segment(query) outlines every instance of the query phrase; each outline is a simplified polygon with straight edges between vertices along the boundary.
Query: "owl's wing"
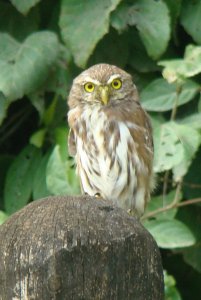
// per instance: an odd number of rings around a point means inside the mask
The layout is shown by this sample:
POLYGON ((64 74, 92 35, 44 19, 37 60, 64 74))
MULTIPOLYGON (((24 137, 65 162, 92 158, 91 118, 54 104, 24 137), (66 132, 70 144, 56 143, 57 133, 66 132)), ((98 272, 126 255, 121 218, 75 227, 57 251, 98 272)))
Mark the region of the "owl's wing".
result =
POLYGON ((147 165, 151 164, 152 165, 153 156, 154 152, 154 148, 152 132, 152 128, 149 116, 148 115, 142 108, 143 107, 139 106, 138 111, 138 117, 134 118, 133 122, 138 125, 140 129, 139 131, 133 130, 131 128, 131 133, 135 141, 139 144, 141 156, 142 156, 147 165))
POLYGON ((139 146, 138 149, 144 157, 152 155, 151 156, 152 159, 154 149, 153 145, 152 128, 150 120, 148 115, 137 100, 131 102, 129 98, 128 102, 127 100, 120 102, 117 109, 113 110, 110 108, 107 109, 106 112, 108 119, 112 122, 122 122, 128 125, 129 130, 134 142, 139 146))
POLYGON ((75 156, 76 154, 76 149, 75 136, 73 131, 70 127, 68 138, 68 151, 70 156, 75 156))
POLYGON ((148 147, 149 147, 152 152, 154 151, 153 135, 152 134, 152 127, 151 123, 150 118, 146 112, 144 110, 145 118, 145 130, 147 133, 147 138, 146 143, 148 147))

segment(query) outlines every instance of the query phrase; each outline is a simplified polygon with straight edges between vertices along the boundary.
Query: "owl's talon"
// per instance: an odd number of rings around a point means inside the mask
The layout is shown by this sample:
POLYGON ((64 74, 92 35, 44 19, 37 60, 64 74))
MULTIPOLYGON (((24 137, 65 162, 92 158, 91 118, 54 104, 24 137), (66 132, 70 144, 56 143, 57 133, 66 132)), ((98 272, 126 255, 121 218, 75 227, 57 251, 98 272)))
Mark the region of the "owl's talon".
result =
POLYGON ((99 198, 101 198, 101 194, 100 193, 96 193, 94 196, 94 197, 99 198))
POLYGON ((128 209, 127 211, 128 215, 135 218, 139 220, 140 219, 140 215, 136 210, 132 209, 128 209))

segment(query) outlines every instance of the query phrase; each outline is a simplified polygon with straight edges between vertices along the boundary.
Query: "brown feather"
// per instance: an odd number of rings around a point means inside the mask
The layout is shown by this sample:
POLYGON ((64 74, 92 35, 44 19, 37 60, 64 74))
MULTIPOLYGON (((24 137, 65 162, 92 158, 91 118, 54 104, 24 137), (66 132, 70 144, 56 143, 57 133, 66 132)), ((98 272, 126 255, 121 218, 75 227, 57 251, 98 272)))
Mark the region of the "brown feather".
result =
POLYGON ((68 151, 70 156, 75 156, 76 154, 76 145, 74 133, 72 129, 70 127, 68 138, 68 151))

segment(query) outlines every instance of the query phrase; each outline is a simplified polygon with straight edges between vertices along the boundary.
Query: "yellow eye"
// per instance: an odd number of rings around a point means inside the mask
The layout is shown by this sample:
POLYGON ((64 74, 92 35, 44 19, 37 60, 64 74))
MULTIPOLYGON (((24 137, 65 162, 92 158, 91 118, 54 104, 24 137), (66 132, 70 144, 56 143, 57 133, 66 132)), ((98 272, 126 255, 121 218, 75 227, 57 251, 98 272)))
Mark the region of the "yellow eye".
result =
POLYGON ((120 89, 122 85, 122 81, 119 79, 114 79, 111 84, 111 86, 115 89, 120 89))
POLYGON ((93 92, 95 87, 93 83, 89 82, 85 84, 84 87, 85 91, 89 93, 93 92))

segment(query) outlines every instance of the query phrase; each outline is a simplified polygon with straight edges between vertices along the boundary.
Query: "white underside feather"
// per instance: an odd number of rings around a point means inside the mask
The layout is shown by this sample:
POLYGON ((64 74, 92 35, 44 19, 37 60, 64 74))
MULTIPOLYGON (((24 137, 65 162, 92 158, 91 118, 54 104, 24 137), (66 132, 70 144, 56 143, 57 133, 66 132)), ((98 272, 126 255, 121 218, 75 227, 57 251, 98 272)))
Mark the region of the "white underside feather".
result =
MULTIPOLYGON (((137 184, 136 171, 131 162, 128 161, 128 142, 132 144, 132 142, 135 149, 134 142, 129 130, 129 124, 118 122, 120 137, 119 142, 114 153, 115 159, 114 163, 111 169, 110 168, 111 158, 106 151, 104 147, 104 137, 102 133, 102 129, 108 121, 106 115, 102 112, 100 117, 100 112, 96 109, 93 108, 93 115, 88 111, 83 113, 83 119, 85 120, 87 127, 87 136, 90 136, 94 138, 99 153, 97 156, 93 147, 87 148, 86 143, 84 146, 82 138, 78 136, 76 137, 77 149, 77 153, 76 157, 79 175, 81 179, 83 190, 89 195, 94 196, 97 192, 101 192, 102 197, 115 203, 126 210, 135 208, 141 213, 143 213, 144 205, 145 189, 141 188, 135 195, 135 200, 134 198, 134 194, 137 184), (129 187, 126 192, 120 197, 122 191, 127 184, 128 176, 128 165, 129 163, 130 175, 130 182, 129 187), (121 176, 119 176, 119 164, 121 169, 121 176), (79 166, 81 162, 84 172, 79 166), (93 161, 93 165, 90 161, 90 157, 93 161), (86 178, 85 171, 89 179, 86 178), (95 173, 97 172, 101 175, 100 176, 95 173), (93 170, 97 171, 93 172, 93 170)), ((146 172, 144 165, 140 161, 137 155, 133 152, 134 159, 139 166, 146 172)), ((114 142, 114 136, 111 135, 109 146, 112 150, 114 142)))

